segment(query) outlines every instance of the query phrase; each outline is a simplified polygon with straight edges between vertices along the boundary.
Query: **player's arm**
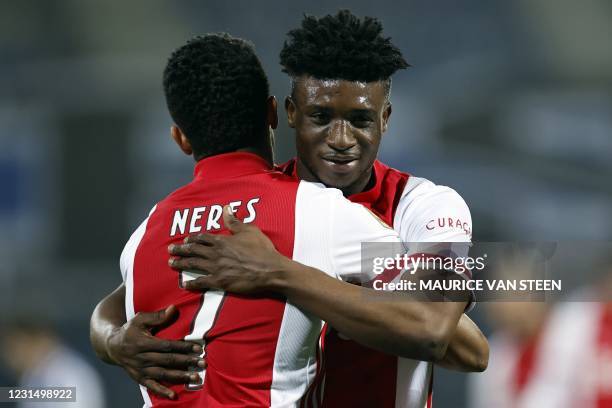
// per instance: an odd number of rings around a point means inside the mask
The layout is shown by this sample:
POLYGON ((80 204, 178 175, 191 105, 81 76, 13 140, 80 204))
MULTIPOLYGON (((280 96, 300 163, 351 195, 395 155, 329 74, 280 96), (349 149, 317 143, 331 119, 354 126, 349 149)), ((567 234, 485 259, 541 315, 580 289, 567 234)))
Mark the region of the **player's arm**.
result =
POLYGON ((487 369, 489 356, 489 347, 487 339, 478 327, 467 315, 463 314, 459 320, 456 330, 450 341, 445 356, 437 364, 445 368, 457 371, 472 372, 481 372, 487 369))
POLYGON ((120 286, 100 301, 94 310, 90 320, 90 340, 93 348, 97 356, 103 361, 109 364, 117 364, 110 356, 109 344, 108 340, 111 336, 111 334, 115 332, 126 323, 126 315, 124 306, 125 302, 125 287, 122 283, 120 286))
MULTIPOLYGON (((446 355, 447 349, 467 302, 424 302, 411 299, 409 294, 386 294, 347 283, 330 276, 317 269, 306 266, 280 255, 266 236, 254 226, 243 224, 225 210, 224 223, 235 234, 228 236, 202 234, 188 238, 187 244, 171 246, 170 253, 180 258, 171 258, 170 263, 174 269, 200 271, 208 274, 187 283, 186 288, 193 290, 203 290, 207 288, 217 288, 236 293, 250 293, 271 291, 283 294, 293 304, 305 311, 320 317, 342 333, 366 345, 392 354, 420 360, 439 361, 446 355)), ((360 270, 360 262, 352 262, 351 270, 360 270)), ((353 245, 354 252, 361 245, 353 245)))
MULTIPOLYGON (((402 241, 407 243, 414 242, 424 243, 429 242, 453 242, 466 256, 468 246, 471 240, 472 221, 469 209, 462 197, 451 188, 436 185, 426 180, 411 177, 396 208, 394 223, 402 241), (440 225, 439 220, 445 221, 440 225)), ((476 372, 484 371, 488 364, 489 350, 488 341, 475 323, 464 314, 460 319, 456 330, 449 344, 446 355, 438 364, 446 368, 459 371, 476 372)))
POLYGON ((176 318, 177 310, 173 306, 161 311, 149 313, 138 313, 132 320, 126 321, 125 304, 125 287, 123 284, 99 302, 92 315, 90 323, 90 338, 92 346, 100 359, 110 364, 121 366, 133 380, 145 386, 157 394, 171 399, 175 397, 174 392, 159 383, 163 381, 174 383, 188 383, 193 381, 193 372, 189 372, 189 367, 204 367, 204 361, 197 356, 201 351, 200 346, 181 341, 171 341, 155 338, 151 332, 170 323, 176 318))
POLYGON ((311 268, 306 274, 304 270, 292 270, 288 267, 288 273, 275 289, 286 296, 295 305, 326 320, 330 325, 343 334, 367 346, 392 354, 407 358, 437 362, 441 361, 447 353, 447 349, 467 302, 434 302, 420 301, 408 293, 388 293, 367 289, 340 281, 311 268))

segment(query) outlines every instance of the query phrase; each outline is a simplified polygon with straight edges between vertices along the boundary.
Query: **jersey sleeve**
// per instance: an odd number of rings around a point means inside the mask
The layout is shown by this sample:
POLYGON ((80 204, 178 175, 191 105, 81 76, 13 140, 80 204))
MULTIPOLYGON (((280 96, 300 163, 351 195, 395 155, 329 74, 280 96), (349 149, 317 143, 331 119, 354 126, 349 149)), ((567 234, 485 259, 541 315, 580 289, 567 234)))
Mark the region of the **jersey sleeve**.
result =
POLYGON ((410 177, 397 207, 394 218, 394 227, 399 233, 403 242, 471 242, 472 221, 469 209, 462 197, 454 190, 448 187, 436 185, 428 180, 415 177, 410 177))
MULTIPOLYGON (((410 177, 397 207, 394 219, 394 226, 407 248, 409 254, 424 254, 430 257, 449 258, 467 257, 471 246, 472 222, 470 211, 464 200, 456 191, 449 187, 437 185, 425 179, 416 177, 410 177)), ((472 278, 471 271, 463 269, 454 271, 463 278, 468 280, 472 278)), ((471 310, 475 303, 475 294, 473 291, 467 309, 471 310)))
POLYGON ((157 206, 155 206, 150 212, 148 217, 143 221, 130 237, 121 254, 119 264, 122 277, 124 284, 133 271, 134 259, 139 245, 146 231, 149 218, 155 210, 157 206))

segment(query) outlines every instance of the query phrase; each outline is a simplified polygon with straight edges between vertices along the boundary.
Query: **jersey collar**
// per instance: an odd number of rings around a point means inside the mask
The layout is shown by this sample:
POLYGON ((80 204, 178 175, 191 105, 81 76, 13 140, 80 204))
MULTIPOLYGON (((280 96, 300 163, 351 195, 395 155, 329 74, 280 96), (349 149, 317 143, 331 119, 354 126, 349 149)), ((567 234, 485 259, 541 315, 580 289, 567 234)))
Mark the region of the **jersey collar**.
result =
MULTIPOLYGON (((377 200, 381 193, 382 186, 384 175, 389 167, 378 160, 375 160, 372 170, 372 173, 376 183, 369 189, 352 195, 348 197, 351 201, 359 203, 371 203, 377 200)), ((293 158, 284 164, 277 166, 278 169, 288 175, 296 179, 299 179, 297 172, 297 158, 293 158)))
POLYGON ((386 166, 378 160, 375 160, 372 170, 372 177, 374 177, 375 182, 373 186, 369 189, 352 195, 348 197, 352 202, 363 203, 371 203, 377 200, 381 193, 383 176, 386 170, 386 166))
POLYGON ((195 164, 194 175, 194 179, 217 179, 238 177, 244 175, 263 172, 272 169, 271 165, 264 159, 260 156, 252 153, 244 152, 231 152, 229 153, 219 154, 202 159, 195 164))

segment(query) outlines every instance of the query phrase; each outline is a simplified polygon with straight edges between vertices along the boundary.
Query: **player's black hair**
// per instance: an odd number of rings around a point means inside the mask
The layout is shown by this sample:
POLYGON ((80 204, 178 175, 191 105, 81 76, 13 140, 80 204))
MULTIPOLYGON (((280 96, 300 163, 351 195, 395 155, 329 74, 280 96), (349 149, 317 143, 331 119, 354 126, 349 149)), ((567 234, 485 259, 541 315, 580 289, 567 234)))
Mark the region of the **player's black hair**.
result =
POLYGON ((292 77, 294 86, 296 78, 306 75, 319 79, 338 79, 367 82, 384 80, 390 88, 390 78, 397 70, 406 68, 410 65, 405 61, 399 49, 391 43, 390 38, 382 35, 382 25, 380 21, 371 17, 358 18, 347 10, 341 10, 335 15, 327 15, 321 18, 305 15, 300 28, 289 31, 280 56, 280 62, 284 71, 292 77))
POLYGON ((194 37, 171 54, 163 75, 163 85, 168 109, 174 121, 190 141, 196 159, 216 154, 234 151, 240 148, 260 146, 265 136, 266 101, 269 95, 269 86, 267 77, 251 44, 243 39, 235 38, 225 33, 219 33, 194 37))

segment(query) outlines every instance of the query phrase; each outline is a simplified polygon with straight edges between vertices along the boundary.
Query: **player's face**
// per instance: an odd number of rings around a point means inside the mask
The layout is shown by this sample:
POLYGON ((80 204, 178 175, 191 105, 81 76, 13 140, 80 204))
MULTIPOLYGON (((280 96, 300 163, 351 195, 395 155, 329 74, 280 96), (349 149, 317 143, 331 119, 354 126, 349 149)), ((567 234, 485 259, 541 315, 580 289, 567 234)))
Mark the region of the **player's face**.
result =
POLYGON ((289 126, 295 128, 298 160, 298 173, 302 179, 321 182, 327 186, 340 188, 347 196, 364 190, 370 180, 372 167, 376 158, 382 135, 386 129, 391 109, 386 97, 384 83, 379 81, 367 83, 342 80, 322 80, 306 77, 298 80, 291 98, 287 98, 286 104, 289 126))

